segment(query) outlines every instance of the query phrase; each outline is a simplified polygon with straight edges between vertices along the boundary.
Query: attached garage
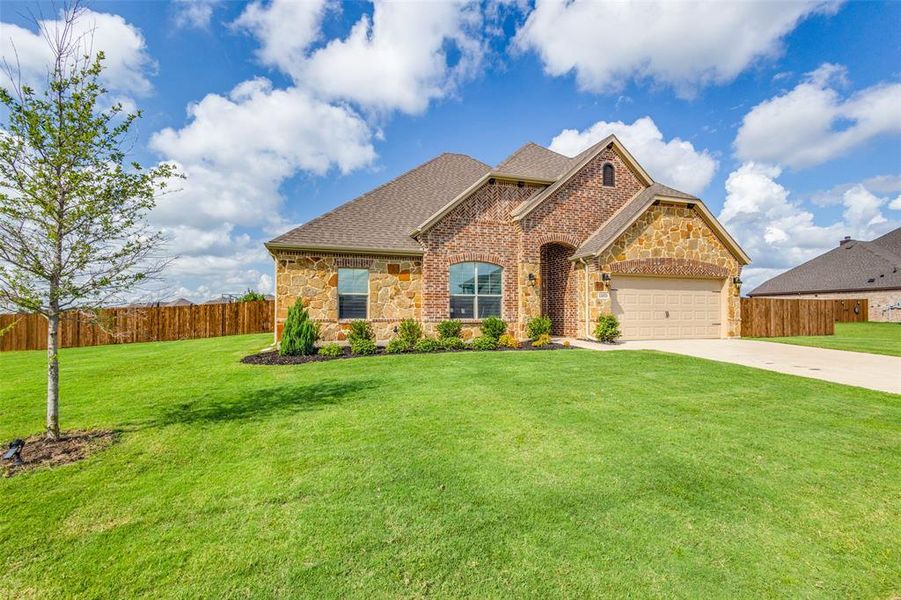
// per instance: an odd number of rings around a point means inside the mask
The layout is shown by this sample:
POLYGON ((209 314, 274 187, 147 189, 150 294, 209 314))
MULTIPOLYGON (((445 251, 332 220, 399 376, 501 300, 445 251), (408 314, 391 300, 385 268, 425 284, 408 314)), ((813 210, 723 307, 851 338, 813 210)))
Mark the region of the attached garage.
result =
POLYGON ((610 286, 611 305, 613 313, 620 320, 623 340, 706 338, 718 338, 722 336, 723 292, 724 280, 682 278, 620 276, 615 275, 610 286))

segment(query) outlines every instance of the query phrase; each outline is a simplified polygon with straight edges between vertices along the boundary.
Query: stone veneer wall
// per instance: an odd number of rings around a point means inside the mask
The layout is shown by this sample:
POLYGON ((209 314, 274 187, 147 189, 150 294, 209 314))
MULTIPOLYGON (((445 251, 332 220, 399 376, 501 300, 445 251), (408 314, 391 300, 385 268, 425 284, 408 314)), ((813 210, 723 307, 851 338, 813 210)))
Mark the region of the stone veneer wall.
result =
POLYGON ((879 322, 901 322, 901 308, 892 309, 889 307, 901 304, 901 289, 897 290, 874 290, 851 292, 816 293, 806 294, 797 294, 773 296, 755 296, 788 299, 868 299, 868 320, 879 322))
POLYGON ((368 319, 372 324, 378 340, 383 341, 394 337, 393 329, 403 318, 421 319, 422 293, 422 258, 414 256, 373 256, 318 253, 295 251, 279 251, 276 255, 276 334, 280 336, 288 310, 298 298, 302 298, 312 318, 319 323, 323 341, 343 341, 350 322, 338 320, 338 267, 365 268, 370 271, 369 286, 368 319))
MULTIPOLYGON (((724 336, 729 337, 740 337, 740 288, 731 282, 731 278, 740 275, 741 265, 718 238, 695 209, 679 206, 661 204, 653 206, 634 223, 606 250, 589 264, 588 299, 592 323, 600 314, 612 311, 608 285, 602 281, 602 273, 629 275, 660 275, 676 277, 694 277, 724 279, 724 336)), ((579 310, 584 315, 585 300, 584 284, 580 284, 579 310)), ((584 277, 584 270, 579 273, 584 277)))

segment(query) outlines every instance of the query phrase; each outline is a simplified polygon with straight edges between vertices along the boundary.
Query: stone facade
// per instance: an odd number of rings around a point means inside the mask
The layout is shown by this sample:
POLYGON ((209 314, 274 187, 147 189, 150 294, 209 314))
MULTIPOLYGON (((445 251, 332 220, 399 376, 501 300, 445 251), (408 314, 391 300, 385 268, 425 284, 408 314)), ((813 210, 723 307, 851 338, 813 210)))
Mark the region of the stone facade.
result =
POLYGON ((587 264, 589 271, 588 282, 589 289, 586 295, 582 284, 579 299, 579 314, 585 314, 584 305, 587 299, 592 322, 601 314, 612 311, 608 282, 603 281, 602 274, 639 275, 722 279, 724 308, 723 337, 738 337, 740 333, 740 288, 731 283, 732 278, 740 275, 741 265, 710 228, 695 208, 661 204, 651 207, 640 217, 606 250, 587 264))
MULTIPOLYGON (((674 206, 653 206, 599 257, 585 262, 570 262, 567 257, 645 186, 614 148, 606 149, 520 221, 511 217, 515 210, 546 187, 522 181, 490 180, 418 238, 423 255, 402 257, 275 251, 277 331, 279 335, 288 309, 297 297, 306 300, 313 318, 321 323, 323 340, 343 340, 348 324, 338 320, 337 268, 344 267, 369 268, 369 316, 380 342, 391 338, 400 319, 411 318, 421 321, 427 334, 434 334, 436 324, 449 316, 449 268, 453 263, 473 261, 493 263, 502 267, 502 316, 513 334, 524 339, 526 322, 532 317, 548 313, 555 322, 555 332, 579 337, 591 330, 585 319, 587 301, 592 323, 600 313, 609 310, 609 300, 604 300, 603 272, 646 273, 725 279, 740 274, 741 267, 694 209, 674 206), (607 163, 615 167, 615 186, 603 186, 602 171, 607 163)), ((729 319, 723 335, 739 335, 738 289, 724 284, 724 306, 729 319)), ((464 322, 464 337, 478 335, 479 321, 464 322)))
POLYGON ((813 299, 868 299, 868 321, 901 323, 901 308, 890 308, 894 306, 898 306, 901 301, 901 289, 897 290, 872 290, 866 291, 799 294, 772 296, 755 296, 759 297, 813 299))

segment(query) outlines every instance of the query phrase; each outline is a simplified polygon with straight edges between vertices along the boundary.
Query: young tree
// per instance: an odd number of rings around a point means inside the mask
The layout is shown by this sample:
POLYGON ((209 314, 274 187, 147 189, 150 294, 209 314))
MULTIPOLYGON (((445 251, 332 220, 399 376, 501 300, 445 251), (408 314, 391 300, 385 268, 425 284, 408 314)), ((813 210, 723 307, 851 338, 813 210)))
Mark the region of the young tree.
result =
POLYGON ((127 114, 119 103, 107 108, 106 91, 98 80, 102 70, 103 52, 91 53, 91 35, 78 35, 76 24, 82 11, 76 3, 65 7, 58 25, 43 26, 42 34, 52 50, 46 84, 40 92, 21 81, 21 72, 7 61, 5 67, 12 89, 0 88, 0 100, 5 108, 0 130, 0 308, 38 312, 48 321, 47 415, 46 428, 49 439, 59 439, 59 381, 58 332, 63 311, 82 311, 89 315, 161 270, 166 261, 161 257, 162 235, 148 226, 145 218, 175 172, 173 166, 165 164, 146 170, 137 163, 126 163, 127 133, 140 114, 127 114))

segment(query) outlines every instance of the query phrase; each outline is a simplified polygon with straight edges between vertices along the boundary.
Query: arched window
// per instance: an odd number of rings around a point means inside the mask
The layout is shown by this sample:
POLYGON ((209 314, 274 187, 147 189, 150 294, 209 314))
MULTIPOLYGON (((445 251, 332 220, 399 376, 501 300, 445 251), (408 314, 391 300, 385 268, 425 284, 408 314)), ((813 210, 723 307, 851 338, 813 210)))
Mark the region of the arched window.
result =
POLYGON ((501 316, 502 275, 502 267, 493 264, 473 262, 465 262, 451 265, 449 269, 450 289, 450 317, 456 319, 481 319, 491 316, 501 316))
POLYGON ((603 185, 611 187, 615 185, 615 180, 614 165, 608 163, 603 166, 603 185))

